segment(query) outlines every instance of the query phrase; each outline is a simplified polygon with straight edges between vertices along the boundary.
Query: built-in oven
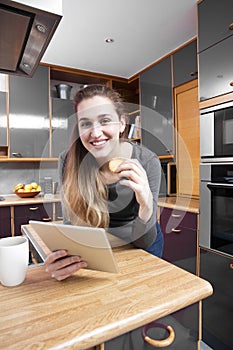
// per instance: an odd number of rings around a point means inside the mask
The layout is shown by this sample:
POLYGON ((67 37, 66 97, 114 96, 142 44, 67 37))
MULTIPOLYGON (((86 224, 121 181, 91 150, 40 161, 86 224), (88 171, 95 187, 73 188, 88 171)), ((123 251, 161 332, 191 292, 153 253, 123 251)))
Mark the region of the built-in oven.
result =
POLYGON ((204 109, 201 110, 200 121, 200 144, 201 162, 216 162, 222 161, 224 162, 233 161, 233 101, 204 109))
POLYGON ((200 231, 199 244, 201 247, 210 249, 228 255, 233 256, 233 163, 202 163, 200 166, 200 231))

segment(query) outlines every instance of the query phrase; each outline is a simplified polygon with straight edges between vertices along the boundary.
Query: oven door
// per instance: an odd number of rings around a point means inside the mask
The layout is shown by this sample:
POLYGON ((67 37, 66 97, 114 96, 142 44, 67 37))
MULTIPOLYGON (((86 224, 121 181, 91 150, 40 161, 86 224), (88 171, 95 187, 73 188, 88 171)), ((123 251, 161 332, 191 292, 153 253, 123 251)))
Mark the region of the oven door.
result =
POLYGON ((232 108, 228 108, 221 110, 215 112, 214 123, 214 138, 215 156, 218 157, 228 157, 233 156, 233 108, 231 107, 232 108))
POLYGON ((227 103, 212 107, 201 110, 200 121, 200 151, 202 162, 214 162, 225 161, 225 162, 233 160, 233 102, 229 102, 227 103))
POLYGON ((210 233, 210 248, 217 251, 233 256, 233 177, 232 179, 232 183, 208 183, 207 186, 211 193, 211 210, 210 233))

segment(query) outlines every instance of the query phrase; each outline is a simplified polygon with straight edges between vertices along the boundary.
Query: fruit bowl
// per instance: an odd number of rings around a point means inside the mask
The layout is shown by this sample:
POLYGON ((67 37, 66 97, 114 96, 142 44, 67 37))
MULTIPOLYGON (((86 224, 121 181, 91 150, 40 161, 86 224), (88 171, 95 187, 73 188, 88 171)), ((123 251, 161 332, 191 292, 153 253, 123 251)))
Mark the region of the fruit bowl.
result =
POLYGON ((35 182, 30 182, 32 183, 22 184, 24 183, 19 183, 14 186, 14 193, 21 198, 32 198, 39 194, 41 191, 41 186, 39 185, 35 182))
POLYGON ((14 193, 21 198, 32 198, 39 194, 41 192, 39 191, 35 191, 25 192, 21 192, 15 191, 14 193))

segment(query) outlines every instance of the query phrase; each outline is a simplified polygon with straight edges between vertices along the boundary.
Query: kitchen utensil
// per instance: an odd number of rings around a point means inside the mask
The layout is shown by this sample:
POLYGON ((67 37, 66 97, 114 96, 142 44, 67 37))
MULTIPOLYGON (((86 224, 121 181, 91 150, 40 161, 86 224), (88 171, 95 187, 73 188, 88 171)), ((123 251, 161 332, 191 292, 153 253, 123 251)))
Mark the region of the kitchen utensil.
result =
POLYGON ((67 84, 59 84, 55 85, 57 92, 58 97, 62 99, 70 99, 70 95, 72 87, 71 85, 67 84))

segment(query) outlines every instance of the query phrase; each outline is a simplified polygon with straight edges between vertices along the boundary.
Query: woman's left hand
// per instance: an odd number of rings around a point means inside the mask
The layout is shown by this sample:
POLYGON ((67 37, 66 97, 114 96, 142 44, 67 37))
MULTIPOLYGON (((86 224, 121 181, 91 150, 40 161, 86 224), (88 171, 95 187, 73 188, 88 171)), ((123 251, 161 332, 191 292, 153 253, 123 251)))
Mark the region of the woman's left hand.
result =
POLYGON ((153 197, 150 188, 146 172, 140 163, 135 159, 129 159, 121 163, 117 170, 117 173, 121 179, 120 182, 123 185, 130 187, 135 193, 136 199, 139 205, 139 216, 145 223, 149 220, 152 214, 153 210, 153 197))

